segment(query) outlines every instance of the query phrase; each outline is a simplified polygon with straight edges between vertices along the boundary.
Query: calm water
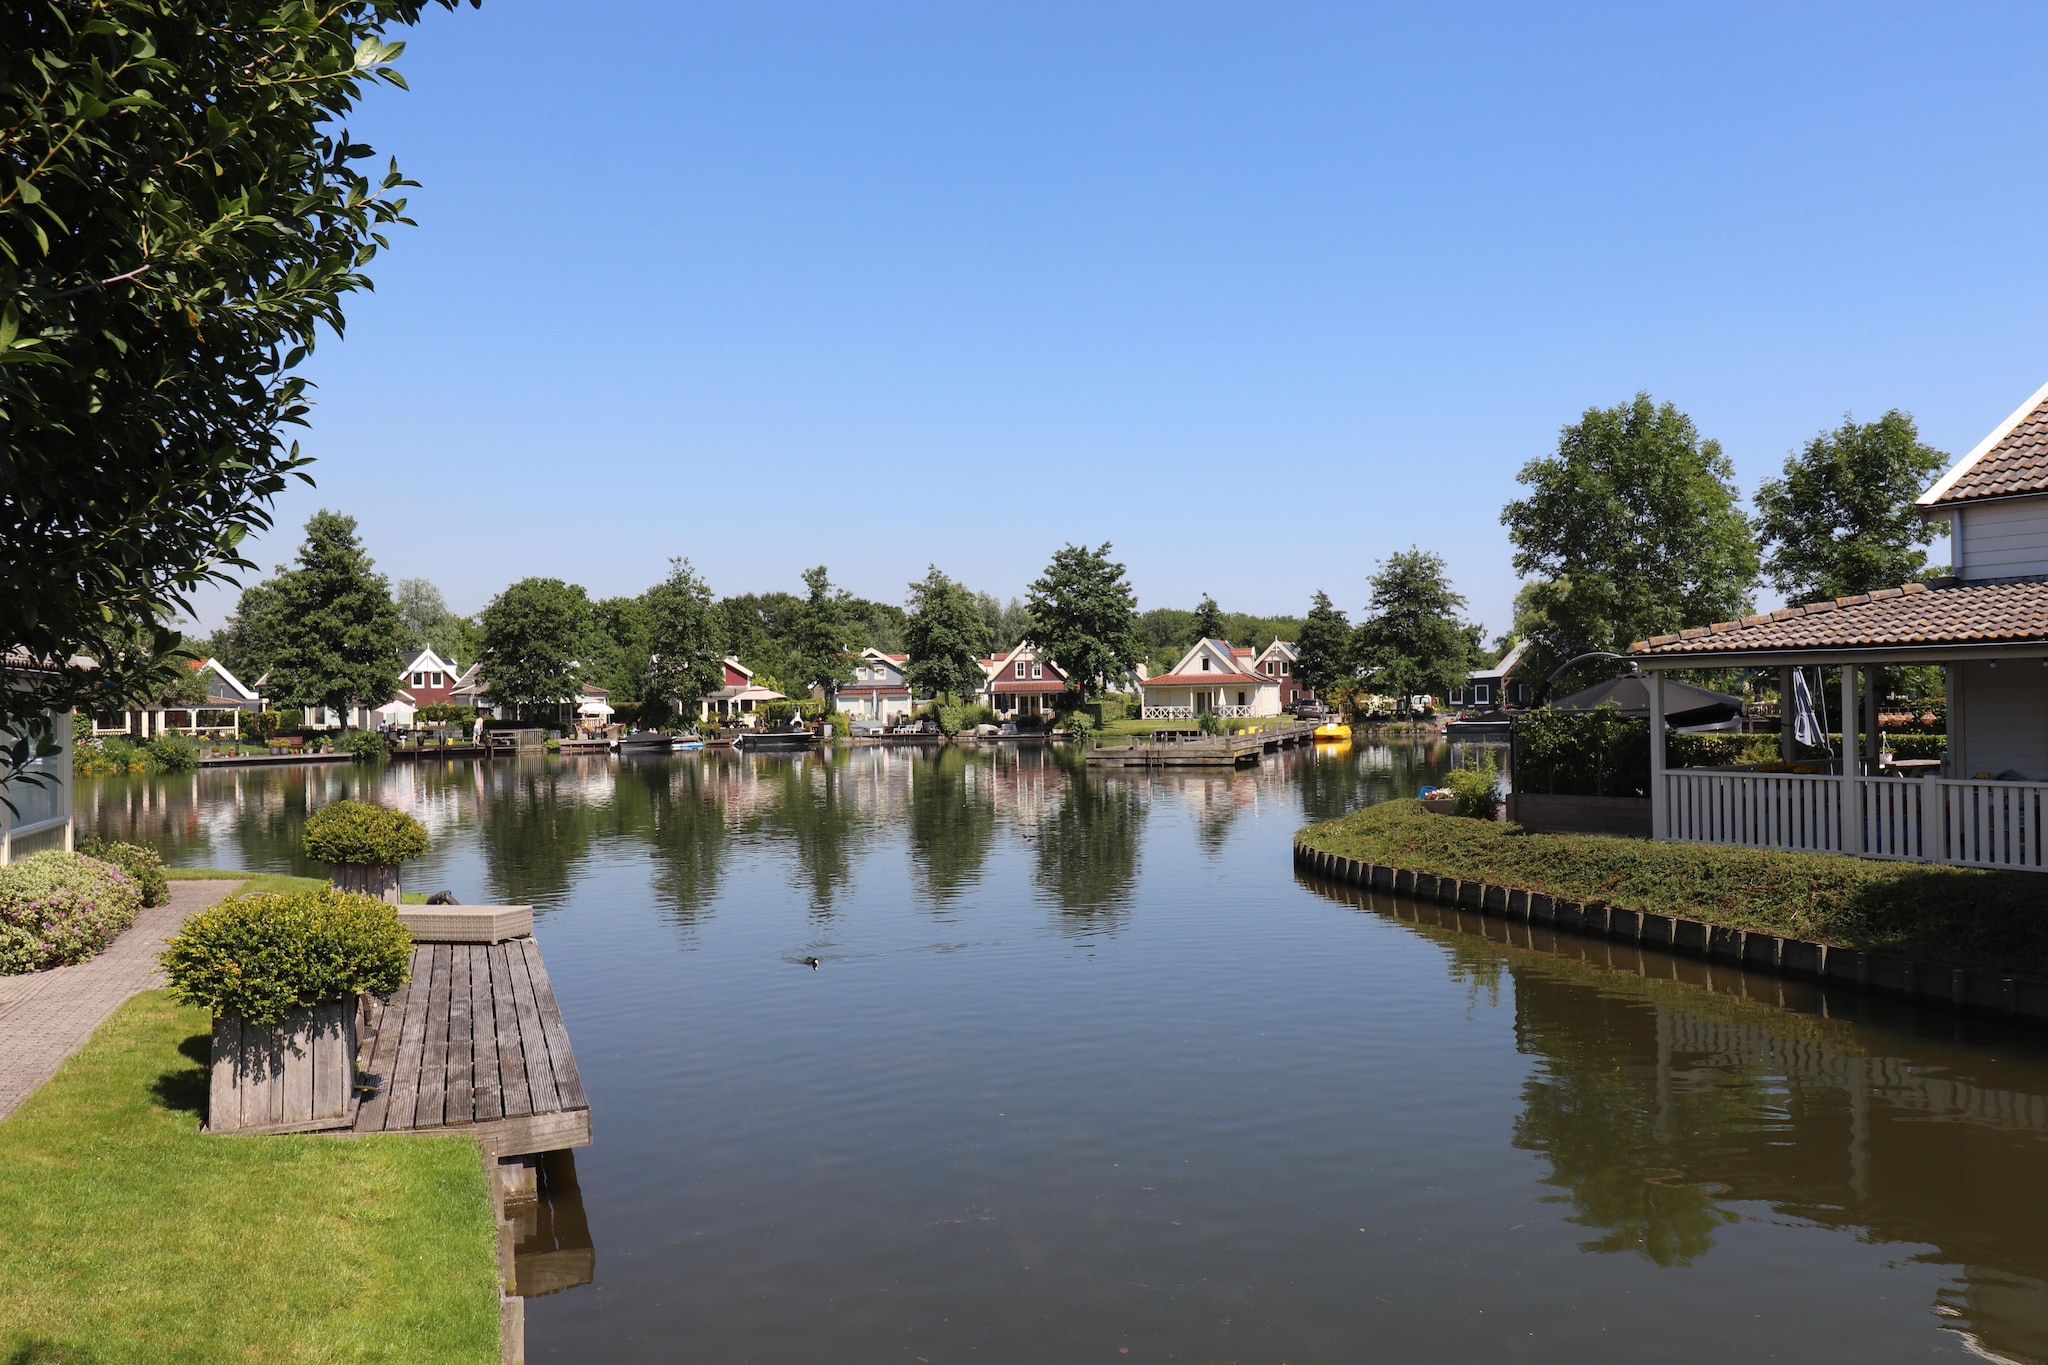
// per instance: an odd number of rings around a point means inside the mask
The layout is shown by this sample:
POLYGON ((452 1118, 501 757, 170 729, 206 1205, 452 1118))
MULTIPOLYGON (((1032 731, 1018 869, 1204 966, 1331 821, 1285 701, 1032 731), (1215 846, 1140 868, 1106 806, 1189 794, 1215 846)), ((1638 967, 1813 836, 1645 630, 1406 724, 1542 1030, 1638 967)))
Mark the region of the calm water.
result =
POLYGON ((414 810, 437 841, 407 884, 473 901, 529 901, 593 1103, 596 1145, 579 1153, 558 1223, 589 1226, 595 1278, 528 1304, 534 1360, 760 1362, 1173 1362, 1922 1360, 1941 1355, 2048 1363, 2048 1046, 2035 1034, 1571 939, 1509 937, 1500 924, 1296 880, 1288 844, 1298 824, 1412 789, 1441 770, 1442 752, 1362 747, 1203 776, 1080 775, 1064 753, 868 750, 807 757, 529 760, 480 766, 244 770, 82 785, 87 823, 148 836, 180 863, 297 871, 296 832, 307 805, 358 793, 414 810))

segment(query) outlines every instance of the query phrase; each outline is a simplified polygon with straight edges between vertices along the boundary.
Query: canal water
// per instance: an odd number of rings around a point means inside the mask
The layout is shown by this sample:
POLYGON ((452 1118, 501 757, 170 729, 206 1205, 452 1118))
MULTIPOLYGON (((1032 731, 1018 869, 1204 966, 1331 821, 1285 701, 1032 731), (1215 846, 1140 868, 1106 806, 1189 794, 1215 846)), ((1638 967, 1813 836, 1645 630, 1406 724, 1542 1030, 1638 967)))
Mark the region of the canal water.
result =
POLYGON ((352 794, 413 810, 435 837, 407 884, 474 902, 529 902, 592 1102, 596 1141, 555 1177, 554 1260, 527 1309, 532 1360, 771 1363, 1544 1361, 2048 1361, 2048 1045, 2038 1033, 1518 928, 1297 878, 1288 851, 1298 825, 1418 788, 1453 759, 1444 749, 1345 746, 1237 772, 1084 773, 1064 751, 851 749, 825 756, 701 756, 235 770, 81 783, 85 823, 159 844, 178 865, 305 871, 296 836, 307 807, 352 794))

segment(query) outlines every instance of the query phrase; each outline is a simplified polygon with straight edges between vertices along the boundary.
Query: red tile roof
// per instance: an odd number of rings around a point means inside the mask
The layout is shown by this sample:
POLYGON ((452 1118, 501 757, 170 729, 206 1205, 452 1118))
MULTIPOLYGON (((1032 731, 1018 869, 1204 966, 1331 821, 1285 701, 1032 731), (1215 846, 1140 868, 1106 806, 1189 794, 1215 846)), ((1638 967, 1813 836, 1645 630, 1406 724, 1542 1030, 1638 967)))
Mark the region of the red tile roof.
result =
POLYGON ((1994 583, 1959 583, 1937 587, 1918 583, 1801 606, 1635 642, 1629 648, 1630 655, 1654 658, 1875 648, 1923 649, 1945 645, 2048 644, 2048 580, 2029 580, 1994 583))
POLYGON ((1971 501, 2048 493, 2048 391, 2040 392, 1987 438, 1988 447, 1979 446, 1922 501, 1923 507, 1947 506, 1971 501))
POLYGON ((990 691, 1000 693, 1055 693, 1067 690, 1065 682, 1055 679, 1042 679, 1022 680, 999 675, 989 681, 990 691))
POLYGON ((1146 686, 1161 685, 1169 686, 1246 684, 1259 685, 1269 683, 1274 680, 1250 674, 1211 672, 1200 673, 1157 675, 1144 679, 1142 685, 1146 686))

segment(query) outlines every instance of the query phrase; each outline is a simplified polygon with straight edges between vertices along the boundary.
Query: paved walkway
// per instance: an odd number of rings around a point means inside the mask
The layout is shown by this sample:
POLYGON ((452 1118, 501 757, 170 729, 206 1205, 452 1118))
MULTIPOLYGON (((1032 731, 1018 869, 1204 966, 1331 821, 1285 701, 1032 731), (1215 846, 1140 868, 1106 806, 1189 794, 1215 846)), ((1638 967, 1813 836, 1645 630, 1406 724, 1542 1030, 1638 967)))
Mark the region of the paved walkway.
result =
POLYGON ((220 899, 241 883, 234 881, 172 881, 167 904, 142 910, 133 924, 104 953, 87 962, 22 975, 0 976, 0 1119, 4 1119, 88 1040, 98 1025, 134 993, 164 984, 155 961, 166 940, 188 916, 220 899))

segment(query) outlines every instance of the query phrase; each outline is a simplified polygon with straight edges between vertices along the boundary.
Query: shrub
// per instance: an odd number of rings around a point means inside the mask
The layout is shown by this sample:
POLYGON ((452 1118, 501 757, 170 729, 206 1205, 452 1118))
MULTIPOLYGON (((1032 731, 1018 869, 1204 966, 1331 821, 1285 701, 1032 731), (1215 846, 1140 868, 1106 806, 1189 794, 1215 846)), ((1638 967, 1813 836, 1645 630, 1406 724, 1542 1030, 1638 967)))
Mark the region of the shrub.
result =
POLYGON ((260 741, 267 741, 277 734, 281 726, 281 715, 275 711, 266 710, 246 715, 243 719, 243 728, 248 737, 260 741))
POLYGON ((1888 733, 1884 737, 1884 745, 1893 751, 1896 757, 1904 759, 1940 759, 1946 757, 1947 739, 1946 734, 1888 733))
POLYGON ((88 836, 77 843, 77 851, 84 856, 111 864, 134 880, 142 907, 155 907, 167 902, 169 885, 162 860, 155 850, 144 846, 88 836))
POLYGON ((272 713, 277 719, 272 733, 281 733, 303 731, 305 724, 304 712, 297 708, 285 708, 272 713))
POLYGON ((934 708, 934 715, 941 732, 948 736, 958 734, 966 726, 965 712, 962 707, 949 703, 941 703, 934 708))
POLYGON ((353 729, 344 732, 336 743, 337 748, 352 755, 357 761, 381 761, 389 757, 389 746, 384 736, 379 732, 361 729, 353 729))
POLYGON ((86 960, 104 949, 120 931, 131 925, 143 902, 134 881, 114 865, 74 852, 48 851, 0 868, 0 975, 22 973, 86 960))
POLYGON ((1622 716, 1616 707, 1604 707, 1582 712, 1539 710, 1525 713, 1515 720, 1513 769, 1517 790, 1535 794, 1627 797, 1646 795, 1649 788, 1648 724, 1645 719, 1622 716))
POLYGON ((834 735, 843 738, 851 735, 852 717, 848 713, 833 711, 826 718, 834 735))
POLYGON ((367 896, 321 888, 270 894, 246 894, 229 898, 189 919, 159 957, 174 999, 257 1024, 280 1023, 291 1010, 363 992, 386 995, 408 980, 412 941, 393 907, 367 896))
POLYGON ((424 855, 428 849, 428 834, 420 822, 405 813, 358 801, 337 801, 319 809, 306 819, 302 841, 303 852, 310 858, 331 864, 392 865, 424 855))
POLYGON ((1198 717, 1197 726, 1203 734, 1218 735, 1224 733, 1225 728, 1222 718, 1213 711, 1205 711, 1198 717))
POLYGON ((1491 754, 1487 754, 1478 765, 1454 769, 1445 780, 1455 796, 1454 815, 1489 821, 1497 819, 1501 803, 1497 787, 1498 772, 1491 754))
POLYGON ((143 747, 151 767, 162 772, 189 772, 198 766, 198 751, 189 738, 177 731, 167 731, 148 740, 143 747))
POLYGON ((1084 748, 1088 747, 1092 740, 1096 723, 1086 710, 1077 710, 1065 716, 1065 727, 1070 738, 1084 748))

